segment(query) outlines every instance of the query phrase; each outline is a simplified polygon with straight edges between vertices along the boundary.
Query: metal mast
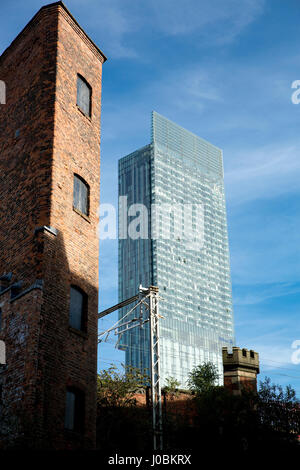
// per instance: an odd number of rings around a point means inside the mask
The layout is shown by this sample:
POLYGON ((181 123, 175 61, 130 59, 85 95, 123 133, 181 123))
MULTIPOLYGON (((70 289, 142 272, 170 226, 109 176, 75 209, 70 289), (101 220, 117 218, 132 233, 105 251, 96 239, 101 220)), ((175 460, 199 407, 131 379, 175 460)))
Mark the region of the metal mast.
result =
POLYGON ((98 314, 98 319, 102 318, 112 312, 137 301, 139 302, 131 308, 117 323, 110 328, 102 332, 98 336, 98 343, 106 340, 111 332, 118 336, 118 342, 123 334, 133 328, 139 327, 142 328, 145 323, 149 322, 150 338, 150 364, 151 386, 152 408, 153 438, 153 444, 154 450, 163 450, 162 406, 161 395, 160 368, 160 355, 159 332, 159 317, 158 306, 159 302, 158 287, 152 286, 148 288, 144 288, 140 285, 138 294, 107 309, 98 314), (139 313, 136 317, 124 321, 126 317, 138 309, 139 313), (144 319, 143 308, 149 313, 144 319))
POLYGON ((149 300, 150 331, 150 351, 151 355, 150 359, 151 369, 151 383, 152 403, 154 442, 154 450, 163 450, 162 420, 161 384, 160 379, 160 354, 159 331, 158 295, 158 288, 151 285, 150 290, 151 294, 149 300))

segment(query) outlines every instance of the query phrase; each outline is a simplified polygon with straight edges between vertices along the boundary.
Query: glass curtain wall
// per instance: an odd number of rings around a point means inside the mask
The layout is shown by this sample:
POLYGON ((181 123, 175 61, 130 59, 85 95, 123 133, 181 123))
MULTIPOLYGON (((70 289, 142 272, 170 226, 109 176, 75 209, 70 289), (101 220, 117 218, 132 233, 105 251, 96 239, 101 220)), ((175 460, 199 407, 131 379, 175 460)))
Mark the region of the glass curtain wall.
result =
MULTIPOLYGON (((152 116, 152 143, 119 161, 119 195, 127 198, 127 207, 135 203, 142 203, 148 208, 149 238, 133 240, 129 237, 119 240, 119 301, 137 293, 139 284, 147 287, 152 284, 158 286, 162 298, 160 302, 161 362, 161 376, 163 383, 167 377, 175 377, 185 387, 188 374, 193 367, 205 361, 212 361, 218 368, 222 384, 222 346, 234 346, 234 335, 230 269, 224 188, 222 151, 216 147, 153 111, 152 116)), ((126 364, 149 369, 149 333, 146 327, 144 330, 136 329, 122 337, 121 346, 126 352, 126 364)), ((128 311, 128 307, 120 311, 120 318, 128 311)), ((128 224, 133 218, 127 217, 128 224)))

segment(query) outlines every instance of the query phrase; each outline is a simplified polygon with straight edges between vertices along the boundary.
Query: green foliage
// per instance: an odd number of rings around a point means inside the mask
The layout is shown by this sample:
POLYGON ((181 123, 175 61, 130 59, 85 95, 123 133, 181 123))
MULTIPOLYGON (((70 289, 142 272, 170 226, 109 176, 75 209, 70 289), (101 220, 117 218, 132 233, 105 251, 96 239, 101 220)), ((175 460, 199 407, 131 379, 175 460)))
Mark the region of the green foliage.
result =
POLYGON ((97 384, 97 399, 98 405, 112 407, 129 406, 135 404, 134 394, 146 385, 149 380, 148 376, 136 368, 122 366, 124 370, 122 371, 119 370, 113 365, 106 370, 101 371, 98 375, 97 384))
POLYGON ((296 397, 296 393, 294 389, 289 385, 283 389, 280 385, 272 384, 270 377, 265 377, 264 381, 260 381, 258 393, 260 398, 266 403, 278 403, 280 402, 292 407, 299 403, 296 397))
MULTIPOLYGON (((189 400, 163 401, 164 448, 169 452, 186 449, 186 451, 198 451, 201 443, 201 449, 207 452, 214 452, 216 448, 226 450, 233 447, 237 452, 253 451, 276 452, 280 453, 298 451, 297 437, 300 432, 300 408, 294 390, 289 386, 284 389, 274 384, 267 378, 260 384, 258 392, 247 390, 236 396, 226 387, 215 385, 218 378, 217 368, 209 362, 193 368, 189 376, 189 388, 195 392, 194 398, 189 400)), ((97 436, 99 450, 104 448, 108 452, 113 452, 116 448, 125 453, 130 449, 136 452, 150 452, 152 444, 152 418, 151 407, 143 406, 135 406, 134 394, 150 382, 148 377, 136 369, 128 368, 121 372, 113 366, 99 374, 98 385, 97 436)), ((171 397, 176 391, 179 384, 175 378, 169 376, 165 390, 171 397)))
POLYGON ((234 443, 235 447, 241 451, 252 449, 272 449, 276 447, 277 452, 284 452, 288 449, 298 449, 297 438, 300 433, 300 407, 294 391, 290 385, 284 389, 278 385, 272 384, 270 379, 266 378, 261 384, 258 391, 243 390, 241 394, 233 395, 231 391, 221 386, 208 385, 201 388, 201 393, 196 394, 195 401, 197 409, 194 420, 195 432, 198 440, 204 443, 207 448, 212 442, 218 447, 226 448, 234 443))
POLYGON ((131 449, 133 453, 137 448, 141 452, 151 450, 152 438, 151 415, 150 410, 145 407, 137 405, 134 395, 149 383, 149 377, 138 369, 122 366, 124 370, 118 370, 114 365, 98 374, 97 407, 97 447, 101 450, 105 449, 106 452, 111 453, 117 449, 125 453, 131 449))
POLYGON ((191 391, 198 395, 207 391, 216 385, 216 383, 219 377, 218 370, 216 366, 211 362, 207 362, 200 365, 194 367, 188 376, 188 386, 191 391))
POLYGON ((164 390, 166 394, 172 397, 178 396, 179 393, 178 388, 180 386, 180 382, 178 381, 173 377, 170 377, 166 378, 166 384, 163 390, 164 390))
POLYGON ((300 404, 296 397, 295 390, 289 385, 283 389, 280 385, 272 384, 270 378, 265 377, 264 381, 260 382, 257 399, 257 410, 260 416, 260 420, 265 430, 272 430, 273 433, 290 435, 295 436, 300 434, 300 404))

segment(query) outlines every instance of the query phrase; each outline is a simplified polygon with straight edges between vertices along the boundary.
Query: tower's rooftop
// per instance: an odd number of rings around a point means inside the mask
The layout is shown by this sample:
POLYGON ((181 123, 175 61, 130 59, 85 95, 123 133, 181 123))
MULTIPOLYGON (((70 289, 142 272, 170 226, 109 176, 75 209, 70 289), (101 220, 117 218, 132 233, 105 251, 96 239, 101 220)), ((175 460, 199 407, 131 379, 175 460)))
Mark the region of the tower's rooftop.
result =
POLYGON ((168 153, 181 157, 184 161, 203 169, 205 173, 219 177, 223 177, 223 163, 222 150, 219 148, 161 115, 154 111, 152 113, 152 143, 157 144, 163 148, 168 153))
POLYGON ((259 354, 252 350, 248 350, 244 348, 242 349, 238 347, 233 347, 230 353, 227 348, 223 346, 222 351, 224 369, 236 367, 256 369, 259 374, 259 354))
POLYGON ((72 25, 87 43, 89 43, 90 47, 94 49, 101 57, 104 63, 107 59, 103 52, 99 48, 90 38, 72 15, 65 5, 61 0, 57 2, 52 3, 42 6, 40 9, 27 24, 16 37, 12 42, 4 51, 0 57, 0 63, 2 59, 3 60, 10 50, 16 46, 20 40, 39 20, 42 15, 48 11, 56 8, 61 7, 63 12, 64 12, 72 25))

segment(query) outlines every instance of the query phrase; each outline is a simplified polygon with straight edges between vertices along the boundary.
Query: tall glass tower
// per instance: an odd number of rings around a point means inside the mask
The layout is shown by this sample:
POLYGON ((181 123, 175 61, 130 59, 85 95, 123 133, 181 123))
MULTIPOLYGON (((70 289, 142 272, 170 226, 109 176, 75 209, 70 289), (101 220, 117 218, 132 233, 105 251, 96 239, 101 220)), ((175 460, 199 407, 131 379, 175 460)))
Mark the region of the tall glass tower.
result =
MULTIPOLYGON (((224 189, 222 151, 218 148, 156 113, 152 112, 152 140, 150 144, 119 160, 119 302, 136 294, 141 283, 145 288, 151 285, 158 286, 161 298, 159 310, 162 317, 160 321, 161 377, 163 384, 167 377, 175 377, 184 388, 189 370, 205 361, 212 361, 217 367, 222 378, 222 346, 234 346, 234 331, 227 226, 224 189)), ((126 351, 126 365, 149 369, 149 329, 136 328, 122 335, 119 347, 126 351)), ((119 314, 121 319, 130 308, 125 306, 119 314)))

